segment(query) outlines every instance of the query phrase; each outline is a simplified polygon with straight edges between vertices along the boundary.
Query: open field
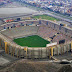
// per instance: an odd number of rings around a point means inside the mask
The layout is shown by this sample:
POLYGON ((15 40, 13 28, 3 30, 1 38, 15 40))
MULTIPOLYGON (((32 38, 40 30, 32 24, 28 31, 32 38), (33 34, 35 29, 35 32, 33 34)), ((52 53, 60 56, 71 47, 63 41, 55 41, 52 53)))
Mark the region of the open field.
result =
POLYGON ((14 16, 15 18, 15 16, 19 16, 31 14, 38 12, 38 11, 25 7, 14 7, 10 8, 0 8, 0 18, 5 18, 14 16))
POLYGON ((0 8, 0 14, 12 14, 23 13, 27 14, 37 12, 37 11, 30 9, 26 7, 19 7, 15 8, 0 8))
POLYGON ((33 18, 37 19, 41 19, 39 18, 49 20, 55 21, 53 20, 59 21, 59 19, 46 15, 39 15, 37 16, 33 16, 33 18))
POLYGON ((50 42, 45 40, 42 38, 36 35, 32 35, 34 36, 30 36, 22 38, 14 39, 14 43, 15 41, 18 45, 31 47, 46 47, 46 44, 49 44, 50 42))

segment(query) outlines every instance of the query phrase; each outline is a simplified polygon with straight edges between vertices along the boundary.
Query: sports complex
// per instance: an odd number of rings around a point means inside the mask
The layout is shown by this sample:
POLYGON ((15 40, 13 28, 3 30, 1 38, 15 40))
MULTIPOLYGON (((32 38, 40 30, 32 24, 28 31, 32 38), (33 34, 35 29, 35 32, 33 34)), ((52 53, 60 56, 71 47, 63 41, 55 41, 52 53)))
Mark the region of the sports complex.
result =
POLYGON ((7 22, 10 20, 6 20, 8 21, 4 23, 6 24, 1 25, 0 28, 0 45, 2 49, 4 49, 6 54, 11 54, 9 55, 15 56, 21 58, 28 58, 32 59, 39 58, 37 59, 41 58, 44 59, 42 58, 47 58, 57 55, 63 55, 65 53, 71 52, 72 48, 72 29, 62 24, 55 23, 57 22, 55 21, 47 20, 43 19, 42 20, 40 16, 40 19, 35 18, 37 19, 34 18, 36 17, 31 17, 27 19, 27 18, 20 17, 20 18, 15 19, 19 21, 13 22, 13 20, 12 18, 12 22, 7 22))

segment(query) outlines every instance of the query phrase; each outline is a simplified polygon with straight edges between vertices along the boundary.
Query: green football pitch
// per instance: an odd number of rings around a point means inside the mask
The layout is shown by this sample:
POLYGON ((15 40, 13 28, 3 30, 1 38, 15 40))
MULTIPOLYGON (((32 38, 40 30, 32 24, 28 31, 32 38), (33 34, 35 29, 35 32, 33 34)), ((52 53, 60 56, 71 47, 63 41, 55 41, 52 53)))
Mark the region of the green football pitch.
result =
POLYGON ((40 18, 43 19, 54 21, 54 20, 59 21, 59 19, 46 15, 36 15, 38 16, 33 16, 33 18, 38 19, 40 18))
POLYGON ((33 36, 29 36, 21 38, 14 39, 14 42, 21 46, 36 47, 46 47, 46 44, 49 44, 50 42, 46 40, 45 40, 39 36, 37 35, 31 35, 33 36))

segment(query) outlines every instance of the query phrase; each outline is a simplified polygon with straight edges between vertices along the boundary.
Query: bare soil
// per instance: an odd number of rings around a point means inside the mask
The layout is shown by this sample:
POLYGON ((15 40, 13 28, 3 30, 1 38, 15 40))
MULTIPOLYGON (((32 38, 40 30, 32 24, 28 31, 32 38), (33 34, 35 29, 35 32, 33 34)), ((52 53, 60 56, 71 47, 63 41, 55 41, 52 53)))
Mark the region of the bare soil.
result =
POLYGON ((72 72, 72 68, 71 65, 64 65, 57 63, 50 63, 46 61, 45 63, 44 61, 42 62, 35 61, 27 60, 22 59, 22 60, 17 61, 9 65, 6 65, 8 66, 0 70, 0 72, 72 72))

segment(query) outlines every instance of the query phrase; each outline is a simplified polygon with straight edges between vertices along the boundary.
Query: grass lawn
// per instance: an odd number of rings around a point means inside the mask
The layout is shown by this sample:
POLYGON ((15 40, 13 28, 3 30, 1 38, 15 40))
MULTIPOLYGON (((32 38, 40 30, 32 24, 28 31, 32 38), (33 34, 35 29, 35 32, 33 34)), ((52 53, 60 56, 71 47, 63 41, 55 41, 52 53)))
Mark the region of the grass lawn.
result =
POLYGON ((59 21, 59 19, 46 15, 40 15, 36 16, 33 16, 33 18, 37 19, 41 18, 42 19, 50 20, 55 21, 53 20, 59 21))
POLYGON ((14 39, 14 43, 15 41, 18 45, 22 46, 35 47, 46 47, 46 44, 49 44, 50 42, 45 40, 37 35, 33 35, 31 36, 24 37, 22 38, 14 39))

